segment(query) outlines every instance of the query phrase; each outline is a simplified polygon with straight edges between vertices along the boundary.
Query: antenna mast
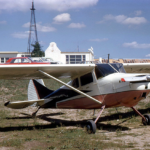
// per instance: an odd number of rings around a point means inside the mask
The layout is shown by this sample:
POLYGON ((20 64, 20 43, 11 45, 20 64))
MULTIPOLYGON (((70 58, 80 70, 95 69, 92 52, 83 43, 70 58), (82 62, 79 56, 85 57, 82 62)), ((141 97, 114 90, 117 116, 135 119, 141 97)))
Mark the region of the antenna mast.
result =
POLYGON ((38 42, 37 31, 36 25, 35 14, 34 10, 35 10, 34 6, 34 2, 32 0, 32 8, 30 9, 31 11, 31 15, 30 26, 29 30, 28 45, 27 52, 30 53, 31 51, 31 44, 33 44, 31 40, 33 40, 30 38, 32 38, 32 34, 34 34, 34 37, 33 38, 35 38, 35 42, 38 42))

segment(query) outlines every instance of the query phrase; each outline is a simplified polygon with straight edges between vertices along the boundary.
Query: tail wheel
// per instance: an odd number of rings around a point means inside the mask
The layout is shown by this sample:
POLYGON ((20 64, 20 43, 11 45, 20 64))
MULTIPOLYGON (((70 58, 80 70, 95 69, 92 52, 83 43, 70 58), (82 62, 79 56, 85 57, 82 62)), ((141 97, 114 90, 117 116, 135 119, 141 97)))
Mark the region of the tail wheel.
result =
POLYGON ((93 134, 91 133, 95 134, 96 130, 96 125, 94 121, 92 120, 88 120, 87 123, 87 127, 86 125, 87 129, 87 131, 89 134, 93 134))
POLYGON ((143 125, 150 125, 150 115, 148 114, 144 115, 144 116, 146 120, 146 122, 143 118, 142 121, 143 125))

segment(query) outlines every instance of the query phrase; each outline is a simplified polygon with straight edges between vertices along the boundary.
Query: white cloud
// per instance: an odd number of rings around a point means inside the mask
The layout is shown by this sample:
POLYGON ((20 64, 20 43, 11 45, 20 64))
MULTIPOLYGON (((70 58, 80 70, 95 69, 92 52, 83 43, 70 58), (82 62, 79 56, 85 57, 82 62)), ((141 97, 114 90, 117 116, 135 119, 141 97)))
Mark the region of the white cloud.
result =
POLYGON ((29 33, 30 32, 27 31, 23 32, 14 33, 11 35, 15 38, 22 38, 20 39, 28 38, 29 34, 29 33))
MULTIPOLYGON (((52 32, 56 30, 56 29, 50 26, 44 26, 40 24, 42 23, 37 23, 36 26, 38 31, 43 32, 52 32)), ((24 31, 26 32, 17 32, 12 34, 13 37, 15 38, 19 38, 23 39, 24 38, 28 38, 29 34, 29 31, 24 31)), ((26 23, 21 27, 23 27, 28 28, 28 30, 30 26, 30 22, 26 23)))
POLYGON ((8 22, 4 21, 0 21, 0 24, 6 24, 8 22))
POLYGON ((57 30, 53 27, 49 26, 43 26, 40 24, 36 24, 37 28, 38 31, 45 32, 52 32, 57 30))
POLYGON ((72 28, 82 28, 87 27, 82 23, 72 23, 67 27, 72 28))
POLYGON ((126 24, 133 24, 137 25, 146 23, 148 21, 143 17, 135 17, 133 18, 127 18, 121 23, 126 24))
POLYGON ((114 16, 110 14, 108 15, 106 15, 104 16, 102 21, 100 21, 101 23, 111 20, 117 21, 115 22, 119 23, 123 23, 123 22, 127 17, 123 15, 114 16))
POLYGON ((150 54, 148 54, 144 57, 150 57, 150 54))
POLYGON ((133 13, 137 16, 141 15, 142 13, 142 11, 140 10, 136 11, 133 13))
MULTIPOLYGON (((54 28, 55 27, 41 25, 41 23, 37 23, 36 25, 37 29, 37 31, 44 32, 52 32, 57 30, 54 28)), ((26 23, 23 25, 23 27, 28 28, 29 28, 30 24, 30 22, 26 23)))
POLYGON ((102 18, 104 19, 98 23, 103 23, 107 21, 112 20, 116 22, 121 24, 132 25, 137 25, 146 23, 148 21, 143 17, 131 17, 133 18, 129 17, 128 17, 124 15, 120 15, 116 16, 109 14, 110 15, 106 15, 102 18))
POLYGON ((125 43, 124 42, 123 47, 126 47, 138 49, 146 49, 150 48, 150 44, 144 44, 146 43, 142 44, 138 44, 135 40, 134 42, 129 43, 125 43))
POLYGON ((101 39, 90 39, 90 41, 101 42, 108 41, 108 38, 105 38, 101 39))
POLYGON ((39 41, 40 45, 45 45, 46 43, 47 42, 41 41, 39 41))
MULTIPOLYGON (((96 5, 98 2, 98 0, 67 0, 36 0, 34 3, 36 9, 38 10, 40 9, 49 11, 52 10, 61 11, 65 11, 70 9, 74 9, 85 8, 96 5)), ((0 10, 13 11, 29 11, 29 10, 31 7, 31 0, 0 0, 0 10)))
POLYGON ((53 17, 54 22, 53 23, 59 24, 70 21, 71 20, 70 15, 71 14, 65 13, 57 15, 54 19, 53 17))
POLYGON ((21 27, 29 28, 30 26, 30 22, 28 22, 26 23, 21 27))

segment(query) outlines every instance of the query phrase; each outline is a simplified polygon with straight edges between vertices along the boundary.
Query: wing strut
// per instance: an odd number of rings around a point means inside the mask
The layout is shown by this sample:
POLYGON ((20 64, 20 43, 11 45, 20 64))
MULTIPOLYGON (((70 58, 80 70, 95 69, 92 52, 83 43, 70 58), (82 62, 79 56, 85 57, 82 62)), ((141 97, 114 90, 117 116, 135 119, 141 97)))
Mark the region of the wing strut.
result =
POLYGON ((73 87, 67 84, 60 80, 49 74, 47 74, 47 73, 40 70, 38 71, 40 72, 46 76, 48 76, 48 77, 53 79, 54 80, 62 84, 71 89, 84 96, 98 103, 99 104, 103 104, 101 102, 94 98, 88 95, 73 87))

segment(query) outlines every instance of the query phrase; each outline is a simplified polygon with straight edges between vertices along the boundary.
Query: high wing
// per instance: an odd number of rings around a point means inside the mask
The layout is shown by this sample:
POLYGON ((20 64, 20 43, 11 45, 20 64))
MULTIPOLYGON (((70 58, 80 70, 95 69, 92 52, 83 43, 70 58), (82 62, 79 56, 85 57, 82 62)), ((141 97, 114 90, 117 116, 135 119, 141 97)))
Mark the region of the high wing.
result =
POLYGON ((93 70, 95 66, 95 64, 69 64, 65 65, 61 64, 49 64, 31 65, 21 65, 17 64, 19 65, 0 65, 0 79, 33 79, 48 78, 39 72, 39 70, 41 70, 57 78, 65 78, 69 77, 73 78, 80 75, 87 73, 93 70))
MULTIPOLYGON (((69 88, 86 97, 94 101, 100 105, 102 103, 98 101, 98 100, 83 92, 65 83, 58 79, 58 78, 65 77, 69 77, 73 78, 90 72, 95 68, 95 64, 82 64, 64 65, 43 65, 44 64, 40 65, 1 65, 0 68, 0 78, 3 79, 23 79, 42 78, 50 78, 64 85, 69 88)), ((24 108, 35 103, 36 102, 40 104, 45 102, 45 100, 44 100, 40 99, 42 100, 35 100, 20 102, 9 102, 5 103, 5 106, 16 109, 24 108)))
POLYGON ((127 73, 150 73, 150 63, 123 63, 124 69, 125 69, 127 73))

